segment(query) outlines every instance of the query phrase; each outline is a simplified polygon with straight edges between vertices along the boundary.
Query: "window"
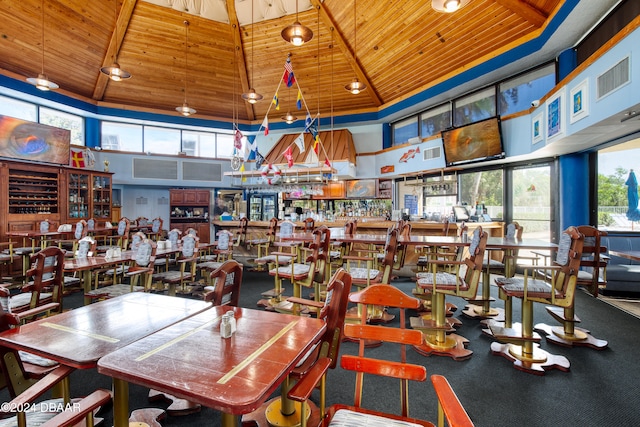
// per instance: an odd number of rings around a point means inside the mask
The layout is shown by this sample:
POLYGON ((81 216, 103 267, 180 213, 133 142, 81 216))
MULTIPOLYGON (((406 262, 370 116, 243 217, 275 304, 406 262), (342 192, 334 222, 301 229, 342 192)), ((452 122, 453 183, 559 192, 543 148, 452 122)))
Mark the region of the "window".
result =
POLYGON ((471 123, 496 116, 496 88, 493 86, 458 99, 454 101, 454 126, 456 127, 471 123))
POLYGON ((180 130, 167 128, 148 126, 144 126, 143 130, 144 140, 144 151, 150 153, 176 155, 181 151, 181 141, 180 130))
POLYGON ((410 138, 419 137, 418 130, 418 120, 417 116, 415 116, 392 124, 393 144, 394 146, 404 144, 408 142, 410 138))
POLYGON ((37 109, 36 105, 26 102, 3 96, 0 96, 0 115, 12 117, 33 122, 37 122, 37 109))
POLYGON ((230 158, 233 156, 234 148, 234 136, 230 134, 217 134, 217 158, 230 158))
POLYGON ((140 125, 128 124, 102 121, 101 126, 101 148, 103 149, 136 152, 143 152, 142 126, 140 125))
POLYGON ((504 180, 503 169, 482 171, 459 174, 459 195, 458 199, 461 204, 475 207, 476 203, 484 205, 488 215, 494 220, 502 220, 504 216, 503 184, 504 180))
POLYGON ((424 138, 435 135, 438 135, 441 131, 451 127, 451 104, 446 104, 432 109, 431 109, 420 115, 421 132, 420 134, 422 138, 424 138))
MULTIPOLYGON (((631 141, 603 149, 598 151, 597 160, 597 184, 598 228, 610 231, 634 231, 639 229, 638 219, 630 220, 626 213, 630 210, 628 194, 629 188, 626 184, 632 169, 637 166, 637 160, 640 155, 640 140, 636 139, 631 141)), ((640 179, 638 175, 639 171, 635 171, 636 179, 640 179)))
POLYGON ((551 200, 551 167, 547 164, 537 166, 514 169, 512 173, 512 219, 523 227, 523 234, 528 238, 551 239, 551 221, 552 217, 551 200))
POLYGON ((67 113, 56 110, 43 107, 40 107, 39 111, 40 117, 39 119, 40 123, 60 128, 69 130, 71 134, 71 144, 83 146, 85 145, 84 129, 84 118, 80 116, 67 113))
POLYGON ((499 85, 499 91, 498 106, 500 115, 504 115, 511 114, 529 109, 532 101, 541 99, 545 95, 551 91, 555 85, 555 64, 551 63, 546 66, 539 68, 508 80, 499 85))

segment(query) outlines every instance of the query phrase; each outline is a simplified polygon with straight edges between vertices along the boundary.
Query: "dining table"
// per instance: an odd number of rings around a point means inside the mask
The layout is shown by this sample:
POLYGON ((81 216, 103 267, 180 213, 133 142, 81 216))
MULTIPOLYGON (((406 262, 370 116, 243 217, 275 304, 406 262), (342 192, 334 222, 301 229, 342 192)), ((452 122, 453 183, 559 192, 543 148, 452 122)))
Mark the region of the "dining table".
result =
POLYGON ((215 306, 111 352, 98 360, 98 372, 112 377, 116 393, 114 397, 114 427, 128 427, 129 406, 126 398, 129 382, 158 390, 222 412, 222 426, 237 426, 241 415, 256 410, 281 386, 282 409, 278 412, 292 416, 300 412, 286 394, 291 386, 287 376, 323 334, 326 326, 322 320, 244 308, 225 306, 215 306), (223 314, 232 310, 235 321, 235 332, 228 338, 223 323, 223 314))
MULTIPOLYGON (((100 358, 114 351, 166 327, 211 308, 211 304, 198 300, 172 297, 140 292, 136 292, 84 306, 16 327, 0 333, 0 346, 35 354, 75 369, 91 369, 96 367, 100 358)), ((114 399, 117 399, 118 390, 114 390, 114 399)), ((68 383, 61 389, 69 391, 68 383)), ((68 401, 69 395, 63 397, 68 401)))
POLYGON ((613 250, 609 250, 608 252, 609 256, 615 256, 627 259, 634 261, 640 261, 640 251, 635 251, 633 250, 629 251, 613 250))

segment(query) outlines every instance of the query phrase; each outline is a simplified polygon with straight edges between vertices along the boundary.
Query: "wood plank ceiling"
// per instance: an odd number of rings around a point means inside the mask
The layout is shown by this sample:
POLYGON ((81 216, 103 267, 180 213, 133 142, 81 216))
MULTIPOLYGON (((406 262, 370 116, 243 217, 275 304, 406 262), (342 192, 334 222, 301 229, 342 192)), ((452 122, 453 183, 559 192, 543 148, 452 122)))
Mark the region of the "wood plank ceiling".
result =
MULTIPOLYGON (((323 116, 372 111, 423 90, 505 50, 535 37, 563 0, 474 0, 456 13, 446 14, 433 11, 428 0, 358 0, 355 9, 353 1, 335 0, 299 0, 298 20, 314 32, 313 40, 298 48, 282 40, 281 30, 295 21, 296 0, 252 0, 210 0, 0 0, 0 20, 3 24, 0 41, 0 73, 20 79, 36 76, 43 71, 60 86, 60 91, 100 105, 179 115, 175 110, 185 99, 185 77, 188 104, 197 110, 196 117, 249 122, 262 120, 268 110, 281 78, 288 53, 305 101, 312 115, 319 113, 323 116), (113 63, 116 52, 119 64, 134 76, 130 79, 114 83, 99 72, 100 67, 113 63), (244 102, 239 95, 251 87, 263 95, 265 100, 253 105, 244 102), (343 89, 356 76, 369 88, 356 96, 343 89), (189 21, 189 44, 185 56, 185 20, 189 21), (251 7, 256 18, 251 22, 251 7)), ((278 92, 280 110, 269 109, 269 122, 278 121, 289 110, 303 120, 305 111, 296 109, 296 85, 289 89, 282 85, 278 92)))

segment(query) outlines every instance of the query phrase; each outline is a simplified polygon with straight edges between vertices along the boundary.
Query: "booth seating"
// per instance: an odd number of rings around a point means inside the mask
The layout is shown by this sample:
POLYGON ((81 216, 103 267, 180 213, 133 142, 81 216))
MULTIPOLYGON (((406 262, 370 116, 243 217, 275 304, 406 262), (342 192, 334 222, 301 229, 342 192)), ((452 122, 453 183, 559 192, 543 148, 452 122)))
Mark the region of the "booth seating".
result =
POLYGON ((640 251, 640 238, 634 236, 614 235, 601 236, 601 246, 607 248, 607 251, 602 254, 608 262, 603 279, 607 285, 600 290, 604 295, 621 296, 640 297, 640 261, 609 255, 609 251, 640 251))
MULTIPOLYGON (((407 363, 406 346, 421 344, 423 337, 419 331, 405 329, 405 310, 419 308, 420 301, 403 293, 393 286, 382 284, 376 284, 350 295, 349 301, 365 306, 378 305, 383 301, 387 306, 400 309, 400 328, 394 328, 367 324, 366 309, 362 313, 360 324, 344 324, 344 335, 360 343, 357 355, 343 354, 340 362, 342 369, 356 372, 354 400, 353 405, 335 404, 328 409, 326 417, 323 417, 321 425, 368 426, 402 427, 417 426, 434 426, 431 422, 410 418, 409 402, 415 403, 409 396, 409 382, 414 381, 424 382, 427 376, 425 366, 407 363), (363 403, 363 384, 369 375, 375 375, 386 380, 399 380, 400 388, 392 386, 378 388, 379 392, 390 391, 400 398, 400 412, 396 414, 386 413, 365 407, 363 403), (400 357, 393 360, 381 359, 365 353, 366 340, 382 340, 386 346, 397 345, 400 357)), ((446 380, 440 376, 433 376, 432 380, 439 400, 439 425, 444 425, 445 416, 451 426, 465 427, 474 425, 446 380)), ((287 393, 291 399, 302 402, 306 402, 311 393, 332 362, 328 358, 319 362, 287 393)), ((304 413, 301 417, 303 426, 308 425, 304 413)))
POLYGON ((456 360, 463 360, 471 357, 473 352, 467 349, 468 340, 456 334, 447 334, 454 330, 446 319, 446 295, 468 298, 475 296, 482 276, 482 267, 487 238, 487 233, 479 226, 474 231, 469 248, 469 256, 461 261, 437 260, 431 260, 432 272, 417 280, 417 285, 432 295, 432 315, 411 318, 411 326, 424 332, 425 342, 415 347, 418 352, 425 355, 433 355, 449 356, 456 360), (438 272, 438 266, 442 267, 445 264, 451 264, 455 269, 455 273, 438 272))
POLYGON ((547 370, 555 368, 567 372, 571 366, 567 357, 551 354, 539 347, 540 338, 533 329, 539 329, 542 325, 533 325, 533 303, 538 302, 553 305, 546 310, 564 325, 549 331, 562 341, 580 343, 598 348, 602 343, 606 348, 606 343, 590 338, 588 331, 575 327, 575 323, 579 321, 575 315, 574 298, 584 239, 584 235, 575 227, 569 227, 561 236, 554 265, 546 266, 547 270, 552 271, 550 283, 530 275, 529 269, 525 269, 524 277, 502 278, 496 279, 496 283, 507 300, 518 298, 522 300, 522 322, 521 331, 511 328, 505 328, 496 322, 490 325, 491 334, 499 341, 491 344, 491 352, 513 361, 515 368, 526 372, 542 375, 547 370))

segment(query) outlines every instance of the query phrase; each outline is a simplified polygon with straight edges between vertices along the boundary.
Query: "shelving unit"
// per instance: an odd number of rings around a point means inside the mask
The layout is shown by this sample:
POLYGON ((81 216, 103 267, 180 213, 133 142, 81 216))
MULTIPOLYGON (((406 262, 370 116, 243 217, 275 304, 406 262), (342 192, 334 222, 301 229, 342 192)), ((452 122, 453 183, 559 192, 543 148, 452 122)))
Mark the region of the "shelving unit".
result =
POLYGON ((189 228, 194 228, 197 232, 201 242, 209 243, 210 239, 209 211, 210 199, 210 190, 180 189, 170 189, 170 229, 177 229, 183 232, 189 228))
POLYGON ((72 219, 87 219, 89 214, 89 181, 90 177, 88 174, 80 173, 69 173, 69 180, 68 184, 69 188, 68 197, 68 216, 72 219))
POLYGON ((99 175, 93 175, 93 218, 109 219, 111 217, 112 201, 112 193, 111 176, 99 175))
POLYGON ((9 172, 9 194, 8 213, 13 214, 50 214, 59 212, 58 199, 58 174, 34 171, 20 170, 11 169, 9 172))
POLYGON ((380 198, 387 199, 391 199, 392 197, 393 180, 378 180, 378 186, 377 197, 380 198))

